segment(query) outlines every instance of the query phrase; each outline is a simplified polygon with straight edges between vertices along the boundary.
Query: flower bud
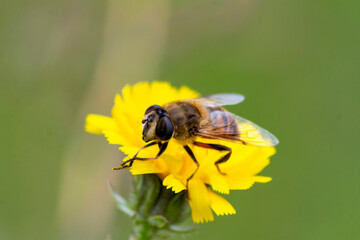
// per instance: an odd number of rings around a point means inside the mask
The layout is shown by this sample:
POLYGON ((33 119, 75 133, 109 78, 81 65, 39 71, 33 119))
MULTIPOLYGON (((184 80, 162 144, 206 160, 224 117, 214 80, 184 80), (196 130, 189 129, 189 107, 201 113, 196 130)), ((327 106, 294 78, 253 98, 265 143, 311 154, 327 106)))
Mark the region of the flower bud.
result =
POLYGON ((184 191, 177 194, 163 186, 159 177, 154 174, 149 174, 145 175, 141 175, 133 176, 133 188, 130 199, 127 203, 121 196, 113 192, 114 197, 120 210, 121 210, 133 218, 134 232, 131 239, 152 239, 152 237, 157 236, 160 232, 167 235, 172 232, 183 233, 195 230, 193 226, 182 226, 187 219, 191 216, 190 208, 184 191))

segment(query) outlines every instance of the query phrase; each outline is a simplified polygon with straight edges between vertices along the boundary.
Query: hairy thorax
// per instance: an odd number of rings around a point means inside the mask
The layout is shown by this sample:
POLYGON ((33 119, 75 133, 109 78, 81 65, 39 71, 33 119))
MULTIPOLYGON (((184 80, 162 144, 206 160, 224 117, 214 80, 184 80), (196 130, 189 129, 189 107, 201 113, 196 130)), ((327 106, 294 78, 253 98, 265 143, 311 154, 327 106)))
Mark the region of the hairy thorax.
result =
POLYGON ((194 136, 194 133, 199 125, 201 118, 201 114, 199 110, 192 104, 188 102, 180 101, 179 102, 175 102, 167 104, 163 107, 168 113, 170 118, 174 125, 174 135, 173 137, 177 140, 181 141, 185 141, 190 138, 194 136))

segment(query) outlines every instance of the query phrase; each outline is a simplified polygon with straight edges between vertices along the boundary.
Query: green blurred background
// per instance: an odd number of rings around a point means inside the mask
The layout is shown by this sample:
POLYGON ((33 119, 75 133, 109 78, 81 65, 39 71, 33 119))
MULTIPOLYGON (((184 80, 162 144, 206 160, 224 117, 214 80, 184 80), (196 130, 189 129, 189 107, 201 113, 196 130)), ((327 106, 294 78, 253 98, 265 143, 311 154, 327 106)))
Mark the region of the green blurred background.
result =
POLYGON ((248 98, 243 104, 229 108, 234 112, 257 123, 275 134, 280 140, 278 151, 262 174, 274 178, 269 184, 258 184, 247 191, 233 191, 227 198, 237 210, 236 216, 216 217, 215 222, 200 225, 201 230, 194 234, 186 235, 185 239, 240 239, 245 240, 268 239, 360 239, 360 188, 359 171, 360 69, 360 1, 212 0, 157 0, 145 1, 135 0, 12 1, 1 1, 0 18, 0 210, 0 239, 104 239, 108 233, 115 239, 128 239, 131 225, 128 218, 117 210, 107 188, 109 179, 124 196, 128 191, 130 176, 127 172, 112 172, 111 168, 118 164, 122 156, 115 145, 109 145, 103 137, 86 134, 83 129, 86 113, 110 114, 114 96, 126 84, 140 81, 165 80, 176 86, 187 85, 204 94, 223 92, 243 93, 248 98))

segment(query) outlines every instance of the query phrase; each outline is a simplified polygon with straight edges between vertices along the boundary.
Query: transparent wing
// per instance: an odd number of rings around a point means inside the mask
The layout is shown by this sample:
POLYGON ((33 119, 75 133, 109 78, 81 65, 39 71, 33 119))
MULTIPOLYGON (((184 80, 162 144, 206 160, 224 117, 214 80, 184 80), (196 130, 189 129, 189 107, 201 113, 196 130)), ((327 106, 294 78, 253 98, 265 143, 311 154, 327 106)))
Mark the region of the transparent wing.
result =
POLYGON ((276 146, 279 142, 279 140, 272 134, 268 131, 262 128, 254 123, 239 116, 233 114, 234 118, 235 117, 240 129, 240 139, 245 142, 251 144, 261 146, 276 146))
POLYGON ((217 94, 206 96, 201 97, 194 99, 198 101, 199 101, 204 105, 210 107, 222 106, 227 105, 234 105, 244 101, 245 97, 244 96, 240 94, 230 93, 224 93, 222 94, 217 94))
POLYGON ((279 143, 278 139, 271 133, 248 120, 226 111, 213 111, 210 115, 210 124, 203 126, 198 129, 198 135, 205 138, 225 140, 235 142, 242 142, 242 143, 260 146, 274 146, 279 143))

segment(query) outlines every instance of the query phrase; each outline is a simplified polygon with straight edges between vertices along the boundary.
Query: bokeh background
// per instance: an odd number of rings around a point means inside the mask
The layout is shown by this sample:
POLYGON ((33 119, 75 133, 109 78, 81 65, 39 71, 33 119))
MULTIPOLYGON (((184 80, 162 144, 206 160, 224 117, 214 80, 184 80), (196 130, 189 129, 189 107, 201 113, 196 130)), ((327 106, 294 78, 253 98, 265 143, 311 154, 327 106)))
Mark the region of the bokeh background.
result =
POLYGON ((128 239, 131 225, 129 219, 117 210, 108 190, 107 181, 113 182, 117 191, 126 196, 131 176, 126 172, 112 172, 111 167, 117 166, 122 156, 115 145, 109 145, 103 137, 87 134, 83 129, 86 113, 110 114, 114 96, 126 84, 140 81, 165 80, 176 86, 187 85, 204 94, 235 92, 244 94, 248 100, 229 109, 234 112, 257 123, 275 134, 280 140, 277 153, 262 174, 274 178, 269 184, 257 184, 248 191, 233 191, 227 198, 238 211, 234 216, 216 217, 215 222, 200 225, 200 232, 177 238, 186 239, 241 239, 245 240, 270 239, 360 239, 360 157, 359 153, 360 93, 360 5, 360 1, 248 0, 110 0, 18 1, 2 0, 0 13, 0 239, 68 239, 105 239, 109 233, 115 239, 128 239))

